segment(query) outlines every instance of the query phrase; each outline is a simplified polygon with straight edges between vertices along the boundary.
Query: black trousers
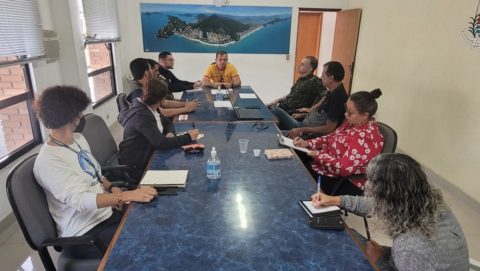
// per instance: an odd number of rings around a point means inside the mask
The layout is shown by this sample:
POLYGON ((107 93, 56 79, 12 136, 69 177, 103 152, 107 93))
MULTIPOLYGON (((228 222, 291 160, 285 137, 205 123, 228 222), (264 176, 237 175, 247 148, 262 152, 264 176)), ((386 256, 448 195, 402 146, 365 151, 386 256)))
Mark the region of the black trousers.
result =
POLYGON ((102 258, 108 247, 123 216, 124 211, 118 211, 114 210, 112 215, 106 220, 100 223, 83 235, 85 236, 89 235, 95 237, 100 244, 100 248, 92 244, 80 245, 68 246, 64 246, 63 250, 66 255, 73 258, 102 258))

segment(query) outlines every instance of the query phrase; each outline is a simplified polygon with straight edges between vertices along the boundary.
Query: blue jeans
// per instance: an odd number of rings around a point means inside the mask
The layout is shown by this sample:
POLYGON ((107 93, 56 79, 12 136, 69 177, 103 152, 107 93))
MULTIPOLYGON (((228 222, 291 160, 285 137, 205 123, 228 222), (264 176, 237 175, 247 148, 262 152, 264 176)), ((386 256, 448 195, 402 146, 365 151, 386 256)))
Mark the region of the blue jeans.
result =
POLYGON ((284 110, 282 108, 278 107, 273 107, 271 110, 272 114, 277 118, 279 123, 278 125, 281 131, 282 130, 290 130, 294 128, 302 127, 303 126, 301 122, 300 122, 295 119, 284 110))

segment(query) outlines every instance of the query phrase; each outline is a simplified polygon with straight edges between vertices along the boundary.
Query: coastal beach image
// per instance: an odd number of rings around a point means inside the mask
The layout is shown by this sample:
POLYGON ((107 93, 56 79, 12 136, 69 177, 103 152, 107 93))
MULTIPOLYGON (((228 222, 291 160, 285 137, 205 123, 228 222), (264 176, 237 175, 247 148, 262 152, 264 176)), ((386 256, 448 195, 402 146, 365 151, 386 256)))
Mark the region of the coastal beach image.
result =
POLYGON ((217 7, 210 5, 151 4, 142 3, 140 6, 144 51, 151 52, 169 51, 175 52, 210 53, 220 50, 224 50, 230 53, 271 54, 289 54, 291 23, 291 7, 264 7, 242 6, 231 6, 217 7))

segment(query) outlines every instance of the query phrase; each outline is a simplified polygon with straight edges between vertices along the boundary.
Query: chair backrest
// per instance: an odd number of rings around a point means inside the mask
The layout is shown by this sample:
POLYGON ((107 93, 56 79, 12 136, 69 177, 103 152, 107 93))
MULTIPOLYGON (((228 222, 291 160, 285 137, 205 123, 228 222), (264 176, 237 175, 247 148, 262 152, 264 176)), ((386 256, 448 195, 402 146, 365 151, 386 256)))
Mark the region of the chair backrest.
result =
POLYGON ((119 113, 120 112, 124 109, 129 107, 130 105, 126 98, 127 97, 125 93, 120 93, 119 95, 118 93, 116 100, 119 113))
POLYGON ((49 211, 46 197, 43 188, 37 182, 33 173, 33 168, 37 153, 25 159, 13 168, 8 175, 6 184, 7 192, 7 196, 14 213, 27 242, 32 249, 38 250, 40 245, 46 240, 57 238, 57 232, 55 223, 49 211))
POLYGON ((384 123, 378 122, 380 132, 384 138, 384 145, 381 153, 394 153, 396 149, 397 143, 397 135, 394 129, 384 123))
POLYGON ((83 131, 81 132, 89 144, 92 154, 97 161, 102 166, 106 164, 108 160, 112 157, 118 152, 118 148, 114 139, 108 127, 105 122, 100 116, 93 114, 89 114, 85 115, 86 122, 83 131))

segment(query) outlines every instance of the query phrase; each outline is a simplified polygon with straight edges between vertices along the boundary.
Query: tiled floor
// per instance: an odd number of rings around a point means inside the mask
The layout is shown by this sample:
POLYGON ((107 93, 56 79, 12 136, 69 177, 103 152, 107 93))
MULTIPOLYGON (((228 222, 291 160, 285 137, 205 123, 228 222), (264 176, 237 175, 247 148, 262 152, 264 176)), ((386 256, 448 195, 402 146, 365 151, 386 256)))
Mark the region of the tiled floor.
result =
MULTIPOLYGON (((26 242, 20 229, 16 222, 0 234, 0 270, 44 270, 43 266, 36 252, 30 249, 26 242)), ((464 201, 462 195, 457 195, 448 191, 447 189, 439 185, 439 187, 442 191, 445 200, 452 210, 458 219, 465 233, 469 247, 470 257, 480 263, 480 210, 474 209, 475 207, 469 202, 464 201)), ((348 225, 356 230, 365 236, 365 229, 362 218, 350 214, 346 219, 348 225)), ((383 245, 391 246, 391 240, 386 236, 377 230, 371 229, 372 238, 383 245)), ((114 136, 117 141, 121 138, 122 134, 121 126, 117 125, 111 128, 114 136)), ((51 254, 55 263, 58 256, 57 252, 51 250, 51 254)))

